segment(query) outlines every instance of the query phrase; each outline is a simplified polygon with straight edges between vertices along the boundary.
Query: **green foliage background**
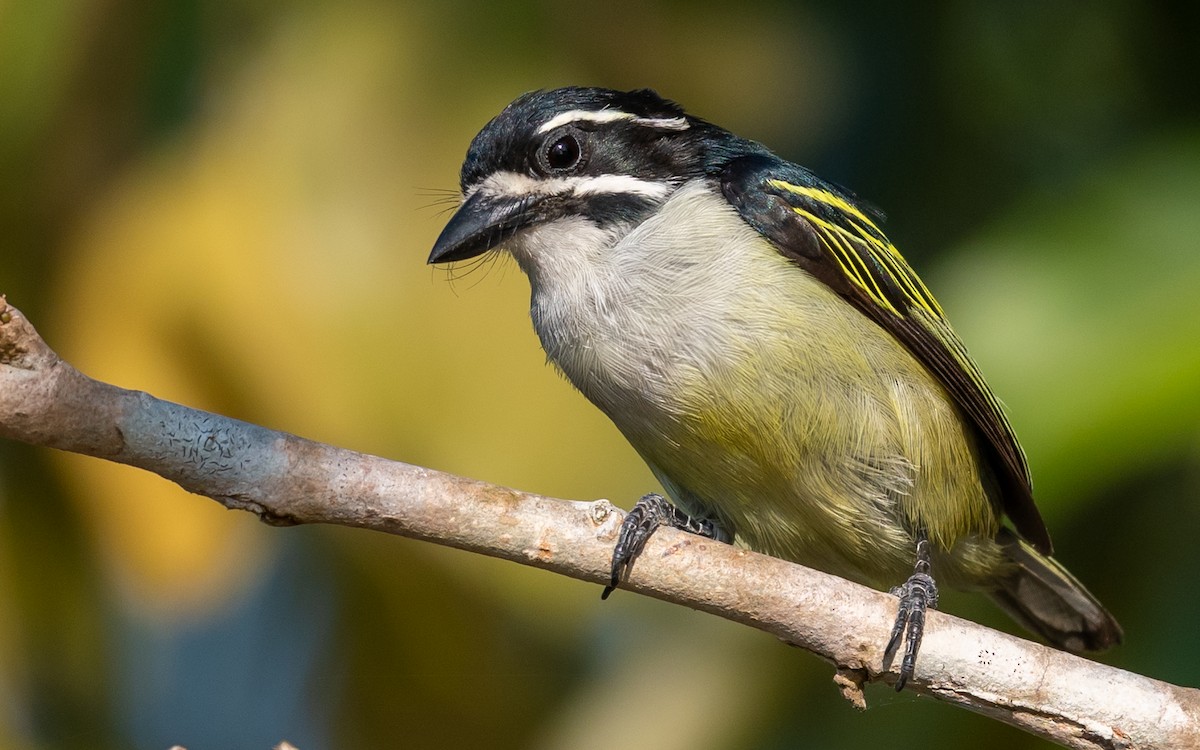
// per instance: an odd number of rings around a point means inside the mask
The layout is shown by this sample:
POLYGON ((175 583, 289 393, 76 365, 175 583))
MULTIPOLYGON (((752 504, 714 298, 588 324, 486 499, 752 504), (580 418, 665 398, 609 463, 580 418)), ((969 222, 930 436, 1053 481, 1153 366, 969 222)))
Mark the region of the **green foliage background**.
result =
MULTIPOLYGON (((1197 10, 1170 2, 868 3, 469 3, 271 0, 57 2, 0 2, 0 289, 73 364, 92 376, 320 440, 551 495, 629 503, 655 483, 612 427, 546 367, 528 323, 525 279, 506 262, 447 273, 423 266, 470 137, 518 92, 567 84, 653 87, 704 117, 762 141, 887 210, 889 234, 932 286, 1008 409, 1030 457, 1037 494, 1062 559, 1124 622, 1128 642, 1102 659, 1177 684, 1200 685, 1200 597, 1193 582, 1200 558, 1200 59, 1197 10)), ((285 737, 306 750, 325 747, 666 748, 1023 748, 1043 745, 982 717, 877 688, 862 715, 837 698, 827 665, 756 632, 627 594, 601 605, 596 587, 407 540, 336 528, 270 529, 134 470, 4 442, 0 455, 0 748, 268 747, 285 737)), ((948 596, 945 609, 1011 630, 1004 617, 976 597, 948 596)))

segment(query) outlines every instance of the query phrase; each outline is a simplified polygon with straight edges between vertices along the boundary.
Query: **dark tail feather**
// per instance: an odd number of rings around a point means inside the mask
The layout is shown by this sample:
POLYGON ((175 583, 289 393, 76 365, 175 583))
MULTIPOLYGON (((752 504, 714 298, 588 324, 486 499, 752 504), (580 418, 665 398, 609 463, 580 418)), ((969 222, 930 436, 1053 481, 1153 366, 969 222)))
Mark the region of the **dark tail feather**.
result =
POLYGON ((1000 582, 1000 587, 989 593, 999 606, 1026 628, 1040 635, 1055 646, 1072 651, 1098 651, 1120 643, 1123 637, 1122 629, 1110 613, 1064 568, 1053 559, 1042 554, 1007 530, 1003 530, 998 540, 1003 544, 1009 557, 1016 565, 1016 570, 1000 582))

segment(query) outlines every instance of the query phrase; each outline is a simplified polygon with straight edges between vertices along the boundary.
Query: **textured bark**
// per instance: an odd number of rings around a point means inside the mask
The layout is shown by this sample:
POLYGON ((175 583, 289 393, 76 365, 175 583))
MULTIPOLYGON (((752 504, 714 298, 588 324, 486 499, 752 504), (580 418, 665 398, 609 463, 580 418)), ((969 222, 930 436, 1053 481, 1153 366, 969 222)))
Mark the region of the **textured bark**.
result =
MULTIPOLYGON (((228 507, 253 512, 269 524, 327 523, 366 528, 434 542, 531 565, 590 582, 606 583, 611 552, 622 514, 605 501, 569 503, 326 445, 168 402, 92 380, 58 358, 23 316, 0 297, 0 437, 94 456, 149 470, 228 507)), ((929 613, 912 690, 979 712, 1072 748, 1200 748, 1200 690, 1175 686, 1068 654, 938 612, 929 613)), ((897 606, 894 597, 810 569, 673 530, 662 530, 653 537, 622 588, 722 616, 766 631, 817 654, 837 666, 835 681, 847 699, 865 706, 862 688, 867 681, 894 682, 895 674, 880 662, 897 606)))

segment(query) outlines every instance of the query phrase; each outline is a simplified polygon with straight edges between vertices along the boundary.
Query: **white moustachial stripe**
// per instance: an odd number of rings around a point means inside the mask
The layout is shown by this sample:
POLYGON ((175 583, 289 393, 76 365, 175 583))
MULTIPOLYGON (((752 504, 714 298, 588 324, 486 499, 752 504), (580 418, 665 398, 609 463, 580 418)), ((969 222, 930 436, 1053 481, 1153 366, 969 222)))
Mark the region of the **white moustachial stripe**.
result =
POLYGON ((510 171, 501 171, 492 174, 467 190, 464 200, 481 191, 486 195, 495 197, 504 196, 511 197, 557 195, 571 193, 579 195, 612 194, 635 194, 649 198, 663 198, 671 191, 671 185, 660 181, 641 179, 630 175, 616 174, 546 178, 536 178, 510 171))

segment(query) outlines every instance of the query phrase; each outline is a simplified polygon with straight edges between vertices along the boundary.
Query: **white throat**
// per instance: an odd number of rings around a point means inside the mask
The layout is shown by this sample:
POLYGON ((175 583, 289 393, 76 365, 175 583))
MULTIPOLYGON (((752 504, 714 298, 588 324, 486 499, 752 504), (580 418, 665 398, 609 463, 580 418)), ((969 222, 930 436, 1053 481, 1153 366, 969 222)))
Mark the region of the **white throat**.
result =
POLYGON ((787 263, 773 250, 764 251, 765 240, 747 225, 710 182, 698 180, 678 188, 654 214, 636 226, 601 229, 583 217, 563 219, 525 231, 508 247, 531 282, 531 319, 549 358, 582 392, 610 415, 645 399, 669 399, 683 368, 696 368, 704 359, 724 357, 719 324, 744 307, 742 303, 765 278, 761 262, 782 266, 787 263))

